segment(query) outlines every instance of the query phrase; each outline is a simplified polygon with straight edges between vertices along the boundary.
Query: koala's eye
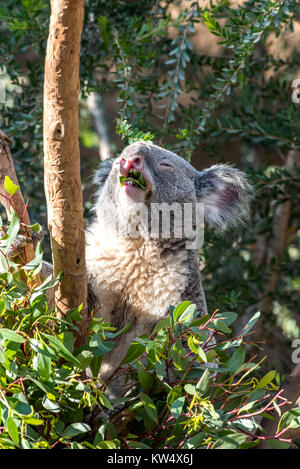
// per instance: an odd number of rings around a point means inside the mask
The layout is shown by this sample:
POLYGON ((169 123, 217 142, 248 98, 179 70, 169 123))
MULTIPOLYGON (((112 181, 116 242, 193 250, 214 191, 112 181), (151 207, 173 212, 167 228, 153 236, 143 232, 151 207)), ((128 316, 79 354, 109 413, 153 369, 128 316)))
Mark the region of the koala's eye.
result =
POLYGON ((167 160, 163 160, 158 163, 158 168, 164 170, 174 169, 174 166, 167 160))

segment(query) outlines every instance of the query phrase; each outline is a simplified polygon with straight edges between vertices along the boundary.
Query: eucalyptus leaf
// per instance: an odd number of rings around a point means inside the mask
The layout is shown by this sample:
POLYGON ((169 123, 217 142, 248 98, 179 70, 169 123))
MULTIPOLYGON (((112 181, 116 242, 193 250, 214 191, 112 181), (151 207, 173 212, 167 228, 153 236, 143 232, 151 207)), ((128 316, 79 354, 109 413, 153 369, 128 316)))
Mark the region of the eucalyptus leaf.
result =
POLYGON ((158 423, 158 415, 157 410, 153 401, 149 396, 144 393, 140 393, 140 398, 143 404, 145 411, 151 420, 155 422, 156 423, 158 423))

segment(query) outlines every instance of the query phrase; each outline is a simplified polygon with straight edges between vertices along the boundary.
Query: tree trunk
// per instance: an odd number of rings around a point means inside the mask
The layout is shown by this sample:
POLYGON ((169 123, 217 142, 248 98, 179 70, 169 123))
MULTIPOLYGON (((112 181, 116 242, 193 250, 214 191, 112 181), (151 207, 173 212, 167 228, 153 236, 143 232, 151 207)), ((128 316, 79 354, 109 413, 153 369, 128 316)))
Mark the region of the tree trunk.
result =
MULTIPOLYGON (((9 194, 5 191, 4 184, 5 176, 7 176, 17 185, 19 185, 14 165, 9 146, 12 142, 2 130, 0 130, 0 188, 1 186, 0 195, 0 202, 5 208, 8 220, 10 221, 11 215, 10 209, 12 204, 15 211, 19 218, 24 224, 29 225, 31 224, 22 193, 20 188, 11 198, 11 204, 9 198, 9 194)), ((22 256, 20 253, 20 261, 22 264, 26 264, 33 260, 35 256, 35 253, 33 243, 26 243, 22 249, 22 256)), ((24 232, 29 239, 33 238, 31 229, 22 225, 24 232)), ((38 284, 41 283, 39 274, 34 281, 38 284)))
POLYGON ((90 111, 94 119, 95 125, 99 139, 99 152, 100 160, 103 161, 107 159, 112 158, 113 155, 111 142, 109 136, 109 132, 107 124, 105 118, 105 109, 103 101, 98 93, 92 91, 87 98, 87 104, 90 111))
MULTIPOLYGON (((44 153, 45 189, 48 213, 48 223, 51 241, 54 275, 63 272, 63 277, 55 292, 55 305, 56 311, 59 316, 65 315, 69 309, 77 307, 83 303, 83 312, 87 315, 87 289, 85 255, 85 244, 82 193, 80 174, 80 162, 78 124, 79 70, 80 43, 83 24, 84 6, 84 0, 51 0, 51 15, 45 65, 44 98, 44 153)), ((85 335, 86 323, 85 327, 81 326, 81 335, 85 335)))

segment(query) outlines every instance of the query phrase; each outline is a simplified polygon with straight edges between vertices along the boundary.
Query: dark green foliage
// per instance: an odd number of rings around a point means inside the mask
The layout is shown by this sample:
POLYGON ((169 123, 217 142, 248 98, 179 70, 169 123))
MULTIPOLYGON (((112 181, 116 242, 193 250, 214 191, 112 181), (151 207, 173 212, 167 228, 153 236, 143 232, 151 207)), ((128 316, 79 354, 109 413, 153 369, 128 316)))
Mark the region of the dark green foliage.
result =
POLYGON ((36 219, 44 220, 46 215, 45 200, 41 185, 43 178, 41 163, 42 159, 42 99, 44 54, 46 43, 49 18, 49 7, 48 2, 23 0, 19 2, 9 0, 1 3, 0 8, 0 53, 1 57, 0 74, 1 86, 5 87, 6 101, 0 103, 0 128, 6 132, 14 142, 13 153, 16 169, 20 183, 26 197, 30 197, 32 211, 36 219))
POLYGON ((59 448, 84 449, 137 448, 214 448, 241 449, 256 446, 264 436, 255 437, 260 427, 255 417, 267 414, 274 409, 282 416, 276 434, 269 436, 271 446, 290 447, 284 436, 285 428, 300 426, 299 408, 284 413, 285 400, 278 391, 275 371, 271 371, 257 381, 256 374, 260 364, 246 359, 247 336, 260 317, 256 313, 244 328, 233 338, 228 338, 237 315, 232 312, 215 313, 211 316, 199 317, 196 307, 188 302, 170 308, 170 316, 157 324, 151 337, 141 336, 132 343, 123 361, 114 374, 105 384, 98 381, 97 377, 103 355, 110 352, 118 335, 125 333, 129 326, 120 332, 98 318, 91 318, 88 343, 78 349, 75 345, 75 335, 80 319, 80 308, 69 312, 65 319, 57 319, 47 304, 45 293, 58 282, 46 279, 40 287, 35 287, 35 276, 43 259, 38 248, 36 260, 23 267, 14 264, 6 254, 19 228, 19 220, 14 216, 8 231, 1 239, 0 353, 0 449, 44 449, 59 448), (112 400, 108 399, 105 392, 112 382, 122 376, 128 378, 130 392, 112 400), (122 430, 121 420, 108 418, 121 403, 127 412, 129 425, 126 431, 122 430), (89 378, 84 375, 90 366, 89 378))

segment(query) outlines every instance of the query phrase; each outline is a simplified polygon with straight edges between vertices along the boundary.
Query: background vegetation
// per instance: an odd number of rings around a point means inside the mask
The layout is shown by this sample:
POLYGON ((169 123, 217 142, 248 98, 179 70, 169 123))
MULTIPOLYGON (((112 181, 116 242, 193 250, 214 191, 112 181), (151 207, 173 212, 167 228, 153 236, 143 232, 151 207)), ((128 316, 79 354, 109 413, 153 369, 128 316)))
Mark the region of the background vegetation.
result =
MULTIPOLYGON (((299 222, 300 148, 300 104, 292 101, 292 81, 300 76, 300 8, 297 0, 225 1, 118 1, 86 0, 81 54, 81 100, 80 104, 82 171, 87 223, 91 216, 91 174, 99 163, 99 158, 116 155, 123 145, 150 132, 154 142, 174 150, 200 168, 220 161, 234 163, 246 171, 255 188, 251 223, 239 234, 231 233, 221 239, 207 229, 204 248, 200 256, 209 311, 234 311, 238 316, 232 327, 232 341, 259 308, 262 313, 251 342, 262 341, 257 360, 268 356, 255 370, 260 380, 273 367, 278 373, 273 377, 278 384, 291 369, 292 339, 299 338, 300 238, 299 222)), ((1 87, 5 86, 5 101, 0 103, 0 126, 13 140, 12 152, 21 187, 29 202, 30 218, 46 227, 46 210, 43 192, 42 114, 43 71, 50 11, 48 2, 41 0, 5 0, 0 7, 0 63, 1 87)), ((44 340, 39 361, 47 361, 46 372, 49 381, 54 358, 50 343, 44 340)), ((25 332, 27 340, 31 341, 32 323, 17 317, 9 326, 25 332)), ((38 368, 36 353, 33 347, 29 365, 38 368)), ((10 423, 10 438, 16 443, 14 426, 23 423, 10 423)), ((43 246, 48 259, 50 254, 46 238, 43 246)), ((36 441, 51 441, 45 437, 39 434, 36 441)), ((3 313, 14 308, 6 304, 3 313)), ((20 346, 13 345, 13 351, 17 354, 20 346)), ((8 274, 7 285, 14 281, 8 274)), ((247 346, 247 353, 253 353, 252 347, 247 346)), ((210 445, 223 436, 217 435, 210 445)), ((63 327, 56 334, 65 334, 63 327)), ((15 375, 13 382, 23 376, 15 375)), ((175 400, 185 396, 179 393, 175 400)), ((226 362, 230 356, 220 359, 226 362)))

